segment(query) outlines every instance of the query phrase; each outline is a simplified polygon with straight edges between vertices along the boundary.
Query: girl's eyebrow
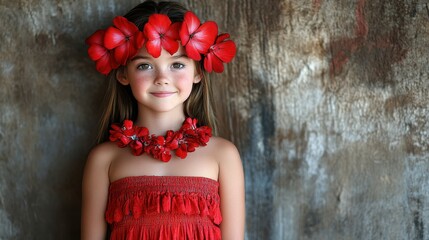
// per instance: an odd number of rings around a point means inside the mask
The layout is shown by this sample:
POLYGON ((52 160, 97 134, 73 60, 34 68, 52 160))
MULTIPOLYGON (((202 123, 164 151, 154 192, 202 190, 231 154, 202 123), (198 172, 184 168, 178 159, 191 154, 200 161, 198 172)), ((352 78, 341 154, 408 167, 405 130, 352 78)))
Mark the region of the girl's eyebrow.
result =
POLYGON ((172 57, 176 59, 184 57, 186 58, 189 57, 185 54, 178 54, 180 55, 172 56, 172 57))
MULTIPOLYGON (((150 56, 142 55, 138 55, 134 56, 134 57, 130 59, 130 61, 134 61, 138 59, 148 59, 152 58, 150 56)), ((187 58, 189 57, 185 54, 180 54, 178 55, 172 56, 173 59, 177 59, 185 57, 186 58, 187 58)))
POLYGON ((141 55, 138 55, 134 56, 134 57, 130 59, 130 61, 134 61, 138 59, 147 59, 151 58, 148 56, 141 55))

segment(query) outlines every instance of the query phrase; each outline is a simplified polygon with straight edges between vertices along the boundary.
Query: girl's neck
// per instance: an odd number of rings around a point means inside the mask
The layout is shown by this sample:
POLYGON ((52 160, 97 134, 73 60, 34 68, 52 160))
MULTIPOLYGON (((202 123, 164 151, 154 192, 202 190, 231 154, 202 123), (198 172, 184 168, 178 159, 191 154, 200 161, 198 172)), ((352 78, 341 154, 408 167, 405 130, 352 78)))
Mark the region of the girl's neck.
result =
POLYGON ((148 128, 149 132, 156 135, 165 135, 168 130, 172 130, 175 131, 179 130, 183 123, 186 117, 182 110, 180 113, 170 112, 162 112, 152 113, 154 112, 139 111, 139 116, 136 121, 135 125, 148 128))

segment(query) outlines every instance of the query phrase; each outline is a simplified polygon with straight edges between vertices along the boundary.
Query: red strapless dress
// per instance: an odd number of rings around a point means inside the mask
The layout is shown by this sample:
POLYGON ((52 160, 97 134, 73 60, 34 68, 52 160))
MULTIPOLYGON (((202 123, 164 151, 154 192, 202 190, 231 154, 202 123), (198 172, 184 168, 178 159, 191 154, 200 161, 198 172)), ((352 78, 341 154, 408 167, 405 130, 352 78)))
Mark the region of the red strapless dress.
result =
POLYGON ((108 201, 105 217, 109 225, 110 239, 146 239, 150 240, 191 239, 201 240, 206 239, 221 239, 221 232, 219 226, 222 220, 220 209, 220 199, 218 191, 219 185, 217 181, 208 178, 200 177, 168 176, 138 176, 123 178, 110 183, 108 201))

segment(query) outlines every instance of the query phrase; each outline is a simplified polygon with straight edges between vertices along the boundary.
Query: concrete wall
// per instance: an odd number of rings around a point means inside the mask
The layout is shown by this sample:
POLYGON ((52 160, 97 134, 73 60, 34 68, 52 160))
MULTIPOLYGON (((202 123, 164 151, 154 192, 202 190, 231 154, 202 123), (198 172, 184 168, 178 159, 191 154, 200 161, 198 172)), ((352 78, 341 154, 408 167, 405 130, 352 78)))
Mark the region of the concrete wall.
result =
MULTIPOLYGON (((429 7, 425 0, 364 1, 315 0, 309 1, 271 0, 181 1, 195 9, 198 15, 218 21, 221 29, 230 33, 239 45, 238 55, 223 75, 213 77, 221 122, 225 125, 220 133, 237 144, 242 155, 246 175, 247 239, 429 239, 429 76, 429 7)), ((96 29, 110 25, 113 16, 123 14, 138 2, 105 0, 21 0, 19 1, 0 1, 0 239, 79 239, 81 175, 86 155, 93 144, 105 83, 86 54, 84 39, 96 29)))

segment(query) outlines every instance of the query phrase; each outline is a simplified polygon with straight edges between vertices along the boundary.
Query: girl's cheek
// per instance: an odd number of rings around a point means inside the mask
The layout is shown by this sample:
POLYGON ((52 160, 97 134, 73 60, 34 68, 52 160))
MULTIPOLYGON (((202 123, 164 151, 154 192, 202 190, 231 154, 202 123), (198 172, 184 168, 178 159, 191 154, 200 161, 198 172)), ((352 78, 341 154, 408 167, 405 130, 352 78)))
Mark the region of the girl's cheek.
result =
POLYGON ((137 71, 135 75, 137 79, 141 80, 139 81, 147 80, 154 77, 154 74, 148 71, 137 71))

